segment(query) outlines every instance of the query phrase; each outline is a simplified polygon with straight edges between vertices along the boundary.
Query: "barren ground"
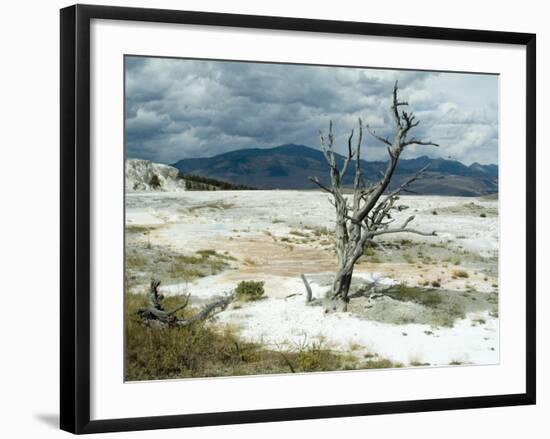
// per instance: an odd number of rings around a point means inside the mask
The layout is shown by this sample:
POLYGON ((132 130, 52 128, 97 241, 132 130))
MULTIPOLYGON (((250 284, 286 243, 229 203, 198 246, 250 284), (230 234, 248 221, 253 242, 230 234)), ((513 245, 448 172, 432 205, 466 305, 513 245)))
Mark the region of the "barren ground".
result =
POLYGON ((190 291, 195 304, 229 292, 242 280, 265 281, 266 298, 257 302, 237 303, 217 317, 219 323, 237 327, 241 336, 249 340, 260 341, 273 348, 290 349, 313 343, 360 357, 380 356, 408 366, 462 364, 493 364, 499 362, 498 316, 498 201, 479 198, 420 196, 402 197, 401 202, 410 208, 395 215, 397 225, 413 214, 415 228, 429 232, 436 230, 438 237, 426 237, 409 234, 397 234, 380 241, 384 248, 368 252, 357 266, 354 275, 354 298, 347 313, 325 314, 321 306, 305 306, 304 288, 299 276, 304 272, 312 285, 315 297, 321 297, 328 288, 335 265, 332 232, 334 214, 327 195, 316 191, 245 191, 201 192, 127 194, 126 203, 127 289, 132 292, 145 294, 150 276, 163 280, 164 294, 182 294, 190 291))

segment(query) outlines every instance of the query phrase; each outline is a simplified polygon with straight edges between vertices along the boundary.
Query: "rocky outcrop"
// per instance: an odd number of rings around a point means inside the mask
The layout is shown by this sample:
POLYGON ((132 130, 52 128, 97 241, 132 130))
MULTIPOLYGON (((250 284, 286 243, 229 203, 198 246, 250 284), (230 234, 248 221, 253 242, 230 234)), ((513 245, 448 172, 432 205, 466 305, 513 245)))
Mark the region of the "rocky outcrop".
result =
POLYGON ((185 190, 185 180, 179 176, 179 170, 171 166, 150 162, 152 161, 137 159, 127 159, 125 165, 125 176, 126 192, 177 192, 185 190))

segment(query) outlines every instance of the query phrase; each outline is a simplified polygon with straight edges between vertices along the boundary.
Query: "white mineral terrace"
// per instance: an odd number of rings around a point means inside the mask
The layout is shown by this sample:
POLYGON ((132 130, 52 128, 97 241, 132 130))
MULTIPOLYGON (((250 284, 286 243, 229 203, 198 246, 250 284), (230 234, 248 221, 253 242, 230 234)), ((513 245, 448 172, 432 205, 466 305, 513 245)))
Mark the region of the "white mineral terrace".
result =
MULTIPOLYGON (((359 355, 375 355, 408 365, 413 364, 447 365, 452 363, 493 364, 499 362, 499 321, 487 311, 471 313, 456 321, 453 327, 434 327, 422 324, 395 324, 372 321, 347 313, 324 313, 323 307, 306 305, 300 273, 313 277, 334 272, 335 256, 318 242, 286 244, 283 238, 293 236, 292 231, 332 226, 334 213, 326 194, 314 191, 186 191, 174 193, 128 193, 126 197, 127 209, 126 217, 127 225, 155 225, 146 238, 155 245, 168 246, 173 251, 190 254, 203 249, 212 249, 235 257, 231 269, 193 281, 161 286, 161 290, 168 294, 191 293, 193 298, 200 300, 228 293, 242 280, 259 280, 265 282, 266 299, 231 308, 219 314, 216 321, 236 327, 243 338, 264 343, 274 348, 294 349, 309 343, 321 343, 326 347, 359 355)), ((406 239, 415 242, 431 242, 484 257, 495 258, 498 254, 498 216, 479 217, 468 210, 472 203, 496 211, 499 202, 471 198, 432 196, 408 196, 401 199, 409 209, 395 214, 396 225, 415 214, 414 227, 427 232, 437 231, 437 238, 402 233, 392 239, 406 239)), ((468 287, 487 294, 498 280, 472 270, 467 280, 452 276, 453 266, 431 265, 421 272, 413 266, 402 263, 383 262, 375 265, 366 263, 357 265, 354 277, 389 285, 398 282, 415 285, 425 276, 436 274, 445 280, 445 289, 461 291, 468 287)), ((311 280, 314 297, 320 297, 327 288, 311 280)))

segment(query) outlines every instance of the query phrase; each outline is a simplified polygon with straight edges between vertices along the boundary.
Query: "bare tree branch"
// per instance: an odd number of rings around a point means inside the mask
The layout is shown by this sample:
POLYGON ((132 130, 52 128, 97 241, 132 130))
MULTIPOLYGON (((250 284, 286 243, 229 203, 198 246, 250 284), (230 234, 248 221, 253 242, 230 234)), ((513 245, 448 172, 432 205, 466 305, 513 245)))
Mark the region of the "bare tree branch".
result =
POLYGON ((403 183, 397 188, 389 193, 381 202, 380 204, 384 203, 389 199, 396 196, 397 195, 401 192, 405 190, 406 190, 407 186, 408 186, 421 177, 424 172, 429 168, 430 164, 427 164, 418 171, 410 178, 403 183))
POLYGON ((161 281, 158 281, 154 279, 151 279, 150 284, 150 289, 148 297, 151 304, 154 309, 161 310, 163 309, 161 303, 164 296, 160 294, 159 295, 158 288, 160 285, 161 281))
POLYGON ((384 138, 376 134, 376 132, 372 129, 371 129, 369 125, 366 125, 367 129, 371 135, 380 141, 384 143, 389 146, 392 146, 392 143, 386 138, 384 138))
POLYGON ((340 180, 342 180, 347 170, 349 164, 353 157, 352 144, 352 139, 354 134, 354 130, 352 129, 351 133, 348 139, 348 155, 345 160, 341 170, 340 173, 340 180))
POLYGON ((398 99, 397 95, 398 87, 398 81, 396 80, 393 91, 393 96, 391 108, 392 112, 391 113, 395 123, 400 129, 401 127, 401 118, 399 114, 398 108, 399 106, 408 105, 408 103, 406 102, 399 102, 398 99))
POLYGON ((321 183, 317 177, 309 177, 308 179, 319 186, 319 187, 328 192, 332 194, 334 194, 334 190, 329 188, 321 183))
POLYGON ((191 295, 190 293, 186 295, 184 302, 172 310, 168 312, 169 315, 173 315, 179 311, 185 309, 189 303, 191 295))

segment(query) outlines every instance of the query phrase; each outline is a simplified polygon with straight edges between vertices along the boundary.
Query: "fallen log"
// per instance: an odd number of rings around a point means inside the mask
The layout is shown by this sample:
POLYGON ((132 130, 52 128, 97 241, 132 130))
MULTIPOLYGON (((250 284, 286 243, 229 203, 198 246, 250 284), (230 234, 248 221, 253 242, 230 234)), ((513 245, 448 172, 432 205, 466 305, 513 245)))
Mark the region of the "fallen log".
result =
POLYGON ((165 327, 172 326, 178 326, 182 327, 191 325, 191 324, 209 319, 226 309, 229 304, 234 300, 234 295, 230 294, 206 305, 196 314, 187 318, 180 318, 176 316, 177 312, 186 308, 189 303, 191 293, 185 296, 184 302, 169 311, 165 311, 162 303, 164 296, 158 292, 158 288, 161 282, 152 278, 148 296, 151 306, 147 308, 141 308, 136 312, 144 324, 151 326, 165 327))

